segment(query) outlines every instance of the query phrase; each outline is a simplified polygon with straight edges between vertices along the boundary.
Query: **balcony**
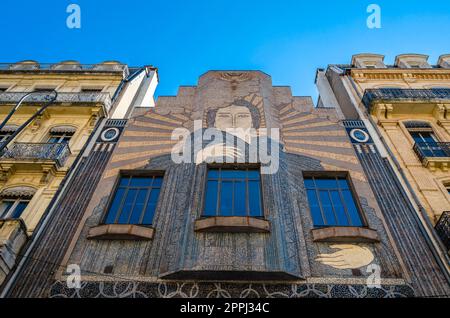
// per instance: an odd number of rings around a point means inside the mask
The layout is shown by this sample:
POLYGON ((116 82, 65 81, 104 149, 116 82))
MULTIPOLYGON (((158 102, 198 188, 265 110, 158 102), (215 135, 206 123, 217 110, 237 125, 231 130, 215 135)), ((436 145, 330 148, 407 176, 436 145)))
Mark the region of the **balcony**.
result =
MULTIPOLYGON (((112 101, 109 93, 93 92, 58 92, 58 95, 55 104, 59 104, 79 106, 85 105, 100 104, 104 109, 107 114, 111 108, 112 101)), ((24 95, 30 92, 4 92, 0 94, 0 104, 16 104, 24 95)), ((41 105, 49 101, 48 94, 44 92, 42 93, 36 93, 31 95, 27 97, 25 103, 28 104, 37 104, 41 105)))
POLYGON ((71 154, 71 152, 68 145, 64 143, 14 143, 10 148, 6 149, 1 157, 2 161, 6 160, 25 161, 30 161, 38 163, 55 163, 59 167, 63 167, 67 159, 71 154))
POLYGON ((443 212, 439 220, 435 226, 435 229, 442 241, 448 252, 450 249, 450 211, 445 211, 447 212, 443 212))
POLYGON ((366 106, 370 113, 374 114, 385 111, 393 113, 397 112, 402 113, 429 113, 433 114, 436 109, 437 104, 442 103, 450 103, 450 88, 422 89, 411 89, 389 88, 383 88, 379 89, 368 89, 366 90, 362 99, 363 104, 366 106), (377 107, 381 104, 387 104, 394 107, 377 107))
POLYGON ((448 167, 450 163, 450 142, 435 142, 431 143, 423 142, 415 143, 414 148, 413 148, 419 159, 425 167, 432 169, 432 170, 439 167, 443 169, 444 171, 448 171, 448 167))

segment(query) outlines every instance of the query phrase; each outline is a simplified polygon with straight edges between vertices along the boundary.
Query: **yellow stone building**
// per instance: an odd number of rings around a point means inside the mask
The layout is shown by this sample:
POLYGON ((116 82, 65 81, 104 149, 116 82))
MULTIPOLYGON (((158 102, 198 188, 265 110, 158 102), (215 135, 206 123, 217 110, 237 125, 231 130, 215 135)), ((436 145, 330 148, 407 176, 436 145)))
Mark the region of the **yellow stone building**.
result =
POLYGON ((5 143, 12 134, 34 114, 55 94, 49 91, 57 91, 57 99, 27 126, 12 140, 6 146, 0 154, 0 285, 14 265, 21 248, 36 228, 59 189, 102 118, 114 117, 114 112, 124 118, 126 111, 117 107, 123 107, 112 102, 117 95, 124 99, 123 103, 128 107, 134 95, 129 93, 126 97, 122 91, 124 80, 130 76, 130 70, 126 65, 115 62, 106 62, 94 65, 82 65, 77 62, 71 61, 54 64, 40 64, 31 60, 17 63, 0 65, 0 121, 2 121, 25 94, 32 92, 3 127, 0 131, 0 143, 5 143))
POLYGON ((419 207, 428 214, 432 224, 436 224, 445 210, 450 212, 450 55, 442 55, 434 66, 428 62, 428 56, 419 54, 405 54, 397 56, 394 65, 385 65, 384 56, 375 54, 359 54, 353 56, 351 65, 335 65, 328 68, 327 75, 345 118, 364 118, 369 121, 380 145, 384 145, 386 150, 403 175, 407 186, 412 189, 419 207), (341 76, 331 76, 333 72, 341 76))

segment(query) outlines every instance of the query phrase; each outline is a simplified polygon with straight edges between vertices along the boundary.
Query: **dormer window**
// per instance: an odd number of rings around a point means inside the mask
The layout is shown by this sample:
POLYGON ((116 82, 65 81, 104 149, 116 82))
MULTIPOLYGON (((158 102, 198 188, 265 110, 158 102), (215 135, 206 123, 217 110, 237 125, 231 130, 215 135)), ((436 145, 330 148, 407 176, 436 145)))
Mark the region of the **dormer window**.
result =
POLYGON ((352 60, 352 66, 353 64, 356 68, 371 69, 382 68, 386 68, 386 66, 384 63, 384 56, 382 55, 367 53, 363 53, 365 54, 361 54, 353 55, 352 60))
POLYGON ((431 67, 429 63, 428 62, 428 57, 427 55, 417 54, 401 54, 403 55, 398 55, 395 60, 395 66, 399 67, 400 68, 412 68, 416 69, 423 68, 429 68, 431 67))

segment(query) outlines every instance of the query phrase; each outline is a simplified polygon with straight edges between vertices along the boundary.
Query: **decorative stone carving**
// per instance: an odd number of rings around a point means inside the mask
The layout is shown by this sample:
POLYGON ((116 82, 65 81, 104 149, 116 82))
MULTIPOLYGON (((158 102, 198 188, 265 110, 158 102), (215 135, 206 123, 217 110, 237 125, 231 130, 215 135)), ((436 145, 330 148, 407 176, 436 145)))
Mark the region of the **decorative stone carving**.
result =
POLYGON ((31 187, 25 186, 18 186, 20 187, 7 188, 0 192, 0 197, 29 197, 27 198, 33 197, 36 192, 36 189, 31 187))
POLYGON ((220 79, 231 82, 243 82, 252 79, 252 74, 249 72, 229 71, 225 71, 227 72, 219 72, 218 75, 220 79))

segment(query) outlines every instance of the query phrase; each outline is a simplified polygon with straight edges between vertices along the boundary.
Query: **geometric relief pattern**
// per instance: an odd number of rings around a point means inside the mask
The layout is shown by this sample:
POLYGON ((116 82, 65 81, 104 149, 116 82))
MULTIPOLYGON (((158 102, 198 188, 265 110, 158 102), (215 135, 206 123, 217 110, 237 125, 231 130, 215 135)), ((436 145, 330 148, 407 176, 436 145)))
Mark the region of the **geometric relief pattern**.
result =
POLYGON ((279 109, 279 116, 281 127, 281 133, 287 152, 314 157, 322 161, 322 166, 328 170, 341 170, 350 171, 353 178, 366 182, 367 180, 362 172, 352 146, 343 127, 339 125, 337 121, 331 118, 323 117, 310 112, 301 112, 294 108, 293 103, 290 103, 279 109))
POLYGON ((379 288, 369 288, 365 285, 344 285, 322 284, 266 284, 250 283, 246 284, 220 283, 186 283, 182 282, 160 283, 152 283, 135 281, 117 282, 81 282, 81 289, 68 289, 65 282, 58 281, 53 284, 50 293, 50 298, 397 298, 414 297, 413 291, 409 285, 383 285, 379 288))

